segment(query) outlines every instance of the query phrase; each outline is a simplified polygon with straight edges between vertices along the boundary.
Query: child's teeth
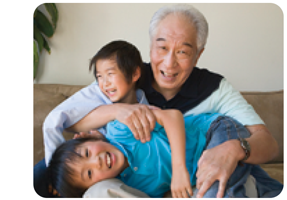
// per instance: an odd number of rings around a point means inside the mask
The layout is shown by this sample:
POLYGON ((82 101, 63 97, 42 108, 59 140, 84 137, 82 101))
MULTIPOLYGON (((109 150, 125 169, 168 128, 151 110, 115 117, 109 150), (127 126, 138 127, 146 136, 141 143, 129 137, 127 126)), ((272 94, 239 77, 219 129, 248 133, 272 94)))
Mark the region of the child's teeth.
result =
POLYGON ((111 91, 108 91, 109 94, 113 94, 117 91, 115 90, 111 91))
POLYGON ((110 156, 111 155, 107 154, 107 161, 108 167, 111 167, 111 163, 110 156))

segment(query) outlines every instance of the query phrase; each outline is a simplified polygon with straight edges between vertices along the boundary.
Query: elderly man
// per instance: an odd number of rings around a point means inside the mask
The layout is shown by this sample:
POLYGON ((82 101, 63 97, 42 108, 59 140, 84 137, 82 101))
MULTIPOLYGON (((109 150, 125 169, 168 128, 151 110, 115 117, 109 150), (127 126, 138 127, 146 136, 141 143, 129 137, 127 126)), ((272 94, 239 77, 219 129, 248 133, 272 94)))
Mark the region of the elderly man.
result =
MULTIPOLYGON (((198 163, 197 180, 197 197, 230 197, 238 195, 235 190, 239 188, 243 192, 238 196, 245 196, 243 184, 246 180, 239 181, 237 188, 228 184, 228 181, 235 177, 240 165, 265 163, 273 159, 278 154, 278 145, 260 118, 244 99, 222 76, 196 67, 197 62, 203 52, 208 33, 208 25, 203 15, 195 9, 186 4, 162 8, 155 13, 150 23, 150 53, 151 63, 146 66, 145 83, 142 87, 150 104, 162 108, 177 108, 185 115, 213 112, 217 112, 233 117, 247 127, 251 134, 249 138, 241 138, 225 141, 213 141, 212 134, 207 137, 207 148, 202 155, 198 163)), ((104 124, 112 120, 116 119, 127 125, 138 139, 144 142, 150 140, 150 132, 155 124, 155 118, 147 105, 139 105, 111 104, 102 100, 99 93, 92 84, 74 95, 73 98, 68 99, 52 111, 45 120, 43 129, 44 135, 46 165, 48 163, 55 148, 64 141, 62 132, 66 127, 73 131, 73 125, 80 120, 101 119, 104 124), (76 105, 78 112, 73 112, 76 105), (88 114, 93 110, 92 114, 88 114)), ((253 165, 248 171, 244 173, 263 178, 256 180, 257 191, 258 197, 272 197, 278 195, 284 186, 268 177, 257 165, 253 165), (264 184, 266 188, 260 187, 264 184)), ((39 171, 33 175, 38 178, 39 171)), ((100 132, 105 132, 103 127, 100 132)))

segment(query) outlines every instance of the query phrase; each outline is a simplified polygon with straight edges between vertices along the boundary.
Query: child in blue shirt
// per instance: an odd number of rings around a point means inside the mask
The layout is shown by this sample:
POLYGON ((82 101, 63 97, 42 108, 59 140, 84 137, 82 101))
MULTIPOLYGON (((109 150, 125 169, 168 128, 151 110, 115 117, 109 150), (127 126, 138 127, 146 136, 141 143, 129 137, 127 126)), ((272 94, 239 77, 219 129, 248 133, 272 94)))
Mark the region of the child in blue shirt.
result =
MULTIPOLYGON (((193 194, 191 186, 196 185, 196 177, 197 163, 201 154, 206 146, 206 135, 212 127, 214 133, 227 134, 227 130, 233 132, 235 136, 240 128, 240 134, 244 137, 248 137, 248 132, 243 126, 229 118, 228 119, 231 128, 218 128, 218 123, 222 118, 221 114, 203 114, 195 116, 191 115, 184 118, 179 110, 166 110, 154 109, 153 112, 157 120, 156 126, 151 134, 152 136, 149 142, 143 143, 136 139, 126 125, 123 124, 116 120, 108 123, 106 138, 98 136, 99 139, 77 139, 69 141, 61 145, 55 152, 49 165, 49 170, 51 174, 52 185, 63 197, 81 197, 85 190, 94 184, 105 179, 117 177, 123 181, 127 185, 140 190, 152 197, 162 197, 164 193, 171 189, 173 197, 187 197, 193 194)), ((94 73, 101 91, 114 103, 138 103, 137 94, 143 92, 139 90, 136 90, 142 76, 141 72, 142 62, 139 52, 133 45, 123 41, 114 41, 103 47, 94 57, 91 61, 90 68, 94 65, 94 73)), ((92 120, 83 122, 82 124, 82 119, 73 126, 73 130, 86 131, 103 126, 100 120, 96 121, 92 120)), ((234 179, 234 183, 239 181, 234 179)), ((250 165, 245 164, 246 168, 250 165)), ((249 175, 245 172, 245 176, 249 175)))
MULTIPOLYGON (((79 196, 87 189, 94 184, 104 179, 117 177, 127 185, 140 190, 144 192, 151 197, 162 197, 164 193, 170 190, 172 180, 182 184, 186 179, 188 187, 182 189, 189 191, 192 196, 191 185, 196 185, 196 176, 197 162, 205 146, 207 127, 201 125, 210 124, 219 114, 210 114, 185 117, 183 125, 183 118, 180 112, 175 110, 158 110, 157 118, 160 122, 155 125, 150 142, 143 143, 133 137, 132 133, 127 126, 116 120, 108 123, 107 128, 106 141, 91 139, 78 139, 68 141, 59 147, 54 154, 49 168, 53 168, 53 163, 57 154, 62 156, 68 145, 71 150, 64 158, 68 160, 62 169, 68 168, 72 175, 72 182, 81 187, 79 189, 75 186, 69 189, 69 192, 80 191, 79 196), (173 137, 178 137, 184 134, 184 130, 179 126, 185 126, 185 137, 186 143, 173 147, 184 149, 178 157, 173 158, 171 148, 172 141, 169 142, 168 130, 173 137), (165 132, 166 123, 172 124, 165 132)), ((54 187, 61 193, 62 187, 54 187)), ((174 157, 176 152, 174 149, 174 157)), ((59 180, 64 180, 64 177, 59 180)))
MULTIPOLYGON (((73 148, 74 154, 79 156, 81 162, 76 162, 77 156, 66 163, 66 168, 59 164, 55 164, 58 156, 62 157, 67 154, 62 152, 56 151, 49 165, 49 170, 54 171, 52 181, 53 186, 62 196, 73 196, 64 191, 81 191, 79 188, 85 189, 97 182, 101 180, 114 177, 118 175, 128 166, 133 166, 135 159, 131 157, 127 157, 126 151, 119 150, 121 144, 117 142, 117 138, 112 135, 108 127, 106 137, 111 144, 104 144, 105 154, 101 152, 97 154, 87 148, 85 150, 73 148), (96 167, 87 168, 84 160, 93 154, 98 156, 93 156, 100 164, 102 166, 107 166, 107 176, 102 170, 96 177, 94 174, 96 167), (64 169, 68 168, 64 174, 72 177, 68 178, 65 184, 61 180, 65 180, 65 178, 61 178, 55 172, 58 167, 64 169), (71 183, 70 188, 65 190, 64 185, 68 182, 77 184, 78 189, 72 189, 71 183)), ((133 45, 123 41, 116 41, 108 44, 101 49, 94 57, 91 62, 95 64, 95 75, 100 89, 113 103, 137 103, 136 89, 141 75, 142 60, 138 51, 133 45)), ((167 161, 162 165, 165 176, 171 178, 171 160, 173 164, 173 182, 175 186, 184 184, 185 185, 181 190, 188 191, 191 196, 192 194, 189 175, 185 161, 185 134, 183 117, 180 111, 174 110, 162 110, 158 109, 153 111, 156 116, 158 122, 157 126, 159 130, 160 124, 165 127, 166 131, 161 134, 161 137, 154 136, 151 142, 142 144, 129 133, 124 133, 129 129, 118 131, 123 138, 132 136, 133 142, 129 139, 122 140, 130 143, 128 144, 141 149, 138 151, 143 153, 150 149, 150 154, 144 157, 155 159, 156 152, 161 152, 165 155, 164 150, 158 146, 164 146, 172 158, 166 155, 167 161)), ((86 131, 94 128, 98 128, 102 126, 101 122, 96 122, 92 121, 82 124, 81 120, 72 127, 76 130, 86 131)), ((143 192, 147 192, 151 196, 161 196, 163 191, 169 190, 171 179, 165 187, 161 186, 165 190, 160 190, 156 193, 142 189, 143 192)), ((117 121, 114 121, 110 124, 121 124, 117 121)), ((149 161, 144 166, 152 165, 149 161)), ((193 166, 190 170, 194 175, 193 166)), ((95 146, 102 146, 100 145, 90 145, 97 149, 95 146)), ((204 145, 198 145, 202 150, 204 145)), ((158 177, 157 172, 152 175, 158 177)), ((153 187, 158 188, 155 184, 153 187)), ((187 196, 186 191, 184 196, 187 196)))

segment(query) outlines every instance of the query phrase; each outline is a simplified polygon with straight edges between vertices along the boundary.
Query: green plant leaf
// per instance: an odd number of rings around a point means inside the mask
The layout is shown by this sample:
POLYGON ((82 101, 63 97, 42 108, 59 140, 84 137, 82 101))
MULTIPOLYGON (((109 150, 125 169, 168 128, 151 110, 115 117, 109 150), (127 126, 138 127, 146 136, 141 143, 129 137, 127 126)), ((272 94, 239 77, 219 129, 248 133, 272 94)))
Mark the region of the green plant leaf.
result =
POLYGON ((44 40, 43 47, 44 47, 50 55, 51 51, 47 41, 46 40, 45 38, 44 40))
POLYGON ((44 40, 43 36, 40 32, 38 28, 34 25, 34 38, 38 44, 39 50, 39 52, 41 52, 43 48, 44 40))
POLYGON ((54 33, 54 31, 53 27, 50 22, 47 18, 42 12, 37 9, 35 12, 34 17, 34 24, 36 25, 40 32, 44 33, 47 37, 51 37, 54 33))
POLYGON ((33 17, 34 23, 34 39, 33 43, 34 65, 34 76, 33 74, 34 80, 37 74, 40 53, 44 47, 50 55, 51 51, 48 43, 47 40, 49 37, 53 36, 56 26, 58 19, 58 11, 55 3, 47 3, 45 4, 44 4, 47 11, 51 17, 52 23, 49 20, 38 8, 35 9, 33 17))
POLYGON ((33 48, 34 60, 33 65, 34 63, 34 69, 33 78, 35 79, 38 69, 39 57, 39 55, 38 46, 35 40, 33 42, 33 48))
POLYGON ((55 3, 46 3, 44 4, 46 9, 50 15, 51 17, 54 30, 56 29, 56 27, 58 19, 58 11, 56 6, 55 3))

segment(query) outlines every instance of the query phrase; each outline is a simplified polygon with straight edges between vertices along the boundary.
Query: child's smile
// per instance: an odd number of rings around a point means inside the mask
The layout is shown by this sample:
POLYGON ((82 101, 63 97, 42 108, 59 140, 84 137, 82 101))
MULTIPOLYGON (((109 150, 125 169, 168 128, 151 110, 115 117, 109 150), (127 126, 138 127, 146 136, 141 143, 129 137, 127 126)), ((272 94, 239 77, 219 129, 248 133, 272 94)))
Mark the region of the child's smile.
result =
POLYGON ((77 149, 77 152, 82 156, 77 161, 70 164, 75 171, 73 176, 73 180, 77 185, 81 185, 83 188, 87 188, 100 181, 106 179, 115 177, 123 171, 128 165, 128 164, 122 152, 112 145, 106 142, 100 141, 89 141, 91 142, 86 142, 77 149))
POLYGON ((116 96, 116 91, 118 90, 114 89, 106 89, 106 94, 110 97, 108 98, 112 98, 115 94, 116 96))
POLYGON ((108 151, 107 154, 107 164, 110 169, 112 166, 111 159, 111 155, 108 151))
POLYGON ((96 62, 96 72, 97 70, 96 76, 99 86, 101 90, 112 102, 127 103, 136 103, 135 83, 138 79, 139 78, 134 79, 129 83, 127 79, 123 73, 120 70, 117 65, 116 61, 112 59, 101 59, 96 62))

